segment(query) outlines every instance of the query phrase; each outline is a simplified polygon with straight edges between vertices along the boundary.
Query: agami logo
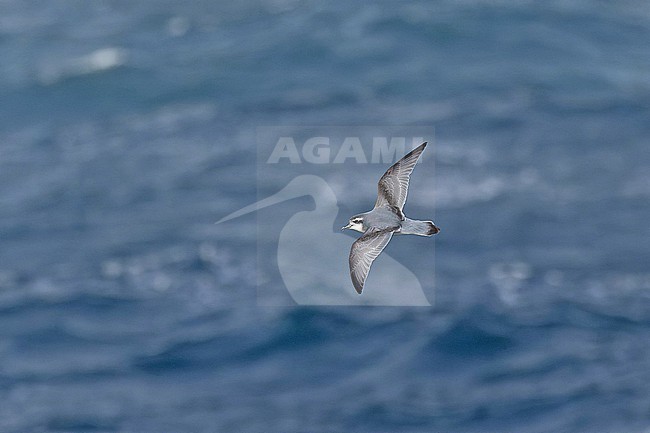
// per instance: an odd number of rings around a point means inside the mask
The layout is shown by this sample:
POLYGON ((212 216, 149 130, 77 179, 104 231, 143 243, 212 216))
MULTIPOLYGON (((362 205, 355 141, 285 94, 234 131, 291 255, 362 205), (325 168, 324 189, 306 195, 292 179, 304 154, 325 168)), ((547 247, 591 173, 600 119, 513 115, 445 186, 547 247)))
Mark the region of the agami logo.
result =
MULTIPOLYGON (((351 160, 359 164, 384 164, 394 162, 399 156, 404 154, 407 146, 407 137, 374 137, 370 139, 353 136, 346 137, 339 141, 335 141, 327 137, 322 136, 312 137, 298 143, 291 136, 280 136, 277 141, 271 154, 266 162, 270 164, 276 164, 282 162, 286 162, 294 164, 306 163, 317 164, 341 164, 351 160), (364 147, 370 151, 364 151, 364 147)), ((411 143, 411 148, 425 141, 422 137, 413 137, 408 139, 411 143)))

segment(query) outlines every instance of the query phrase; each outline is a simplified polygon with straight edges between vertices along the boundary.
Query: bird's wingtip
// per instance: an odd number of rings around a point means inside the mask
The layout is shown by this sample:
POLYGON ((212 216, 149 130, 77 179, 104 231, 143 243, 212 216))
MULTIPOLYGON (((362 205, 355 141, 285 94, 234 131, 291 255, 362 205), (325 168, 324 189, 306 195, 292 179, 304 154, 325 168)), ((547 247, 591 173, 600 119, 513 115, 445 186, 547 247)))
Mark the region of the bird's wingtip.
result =
POLYGON ((354 275, 352 275, 352 280, 353 286, 357 294, 361 295, 361 294, 363 290, 363 283, 354 277, 354 275))

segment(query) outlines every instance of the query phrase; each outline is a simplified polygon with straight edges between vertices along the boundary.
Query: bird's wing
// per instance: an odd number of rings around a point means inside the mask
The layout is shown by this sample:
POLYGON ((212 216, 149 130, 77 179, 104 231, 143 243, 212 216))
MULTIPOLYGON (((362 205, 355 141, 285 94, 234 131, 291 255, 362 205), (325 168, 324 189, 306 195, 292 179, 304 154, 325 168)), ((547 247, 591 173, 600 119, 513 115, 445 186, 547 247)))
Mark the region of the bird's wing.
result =
POLYGON ((371 266, 373 262, 386 246, 392 237, 394 228, 378 230, 374 229, 369 229, 359 238, 352 245, 349 257, 349 263, 351 278, 357 293, 361 294, 363 287, 371 266))
POLYGON ((388 169, 378 183, 378 196, 375 207, 389 205, 401 211, 406 201, 408 190, 410 176, 419 158, 428 143, 425 142, 410 152, 388 169))

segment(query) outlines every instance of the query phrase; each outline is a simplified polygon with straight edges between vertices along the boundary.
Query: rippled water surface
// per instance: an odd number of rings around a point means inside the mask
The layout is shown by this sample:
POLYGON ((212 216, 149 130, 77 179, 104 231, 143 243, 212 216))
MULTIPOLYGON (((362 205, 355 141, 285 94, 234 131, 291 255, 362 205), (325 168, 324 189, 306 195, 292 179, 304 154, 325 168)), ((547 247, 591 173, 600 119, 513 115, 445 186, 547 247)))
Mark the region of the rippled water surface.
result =
MULTIPOLYGON (((650 427, 650 94, 650 8, 645 1, 549 1, 322 2, 294 0, 223 2, 138 1, 56 2, 6 0, 0 2, 0 426, 1 432, 349 432, 647 432, 650 427), (431 188, 431 172, 415 172, 407 214, 434 216, 443 233, 432 239, 402 238, 388 246, 390 255, 415 271, 435 305, 423 308, 258 306, 258 248, 273 242, 274 232, 258 234, 254 214, 216 227, 214 221, 257 200, 257 191, 272 194, 285 186, 284 177, 271 175, 258 185, 256 130, 262 125, 406 125, 435 127, 435 145, 426 163, 435 167, 435 188, 431 188)), ((340 222, 371 205, 378 165, 359 166, 339 178, 340 222)), ((281 227, 291 214, 314 206, 305 198, 260 212, 267 224, 281 227)), ((279 274, 271 272, 264 282, 276 294, 284 291, 279 274)))

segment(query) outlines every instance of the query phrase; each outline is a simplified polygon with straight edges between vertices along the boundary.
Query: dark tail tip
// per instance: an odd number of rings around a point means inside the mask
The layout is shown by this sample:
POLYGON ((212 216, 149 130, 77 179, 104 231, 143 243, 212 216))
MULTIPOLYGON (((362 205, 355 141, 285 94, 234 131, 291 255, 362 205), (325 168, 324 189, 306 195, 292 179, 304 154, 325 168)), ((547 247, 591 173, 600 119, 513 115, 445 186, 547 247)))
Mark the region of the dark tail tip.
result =
POLYGON ((429 229, 427 235, 432 235, 436 234, 440 232, 440 229, 432 223, 430 222, 428 223, 429 229))

